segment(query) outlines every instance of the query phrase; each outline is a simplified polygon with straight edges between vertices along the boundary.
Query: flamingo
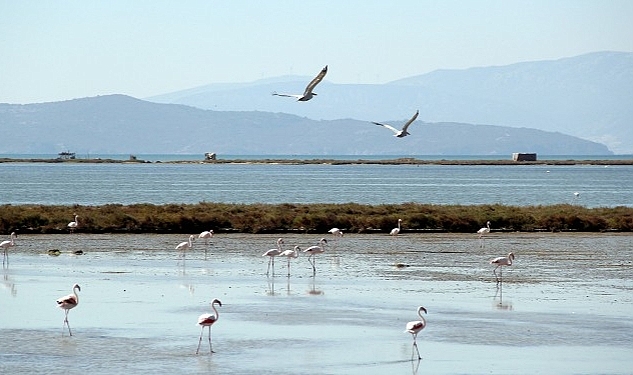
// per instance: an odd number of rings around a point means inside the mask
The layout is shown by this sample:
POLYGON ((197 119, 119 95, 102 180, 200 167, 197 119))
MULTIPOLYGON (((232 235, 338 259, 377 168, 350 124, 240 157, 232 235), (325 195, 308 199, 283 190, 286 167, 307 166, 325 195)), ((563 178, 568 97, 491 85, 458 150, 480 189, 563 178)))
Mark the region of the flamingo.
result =
POLYGON ((491 232, 490 225, 490 221, 487 221, 486 226, 479 229, 477 232, 479 239, 480 243, 480 247, 483 247, 484 245, 484 240, 483 236, 491 232))
POLYGON ((287 97, 292 97, 297 98, 297 101, 307 101, 313 98, 317 94, 313 92, 313 89, 322 81, 326 74, 328 69, 327 64, 319 73, 307 86, 303 94, 279 94, 273 91, 272 95, 287 97))
POLYGON ((195 240, 195 236, 194 235, 190 235, 188 241, 179 243, 175 248, 176 250, 181 251, 182 251, 183 260, 184 259, 186 250, 187 250, 191 249, 193 245, 193 241, 195 240))
POLYGON ((57 300, 57 305, 65 311, 65 318, 63 323, 62 332, 63 336, 63 330, 64 326, 68 326, 69 335, 72 336, 71 329, 68 322, 68 314, 69 310, 77 306, 79 302, 79 297, 78 299, 77 291, 81 291, 79 284, 74 284, 72 290, 72 294, 62 297, 57 300))
POLYGON ((324 247, 327 243, 327 241, 325 238, 321 238, 318 245, 313 246, 306 248, 303 252, 309 255, 308 260, 312 266, 313 270, 313 275, 316 274, 315 260, 314 262, 312 259, 316 254, 320 254, 325 252, 324 247))
POLYGON ((496 278, 497 283, 500 283, 502 280, 502 267, 505 266, 511 266, 515 257, 515 256, 512 251, 505 257, 498 257, 491 260, 490 263, 496 265, 495 270, 494 268, 493 272, 496 278), (497 268, 499 268, 500 272, 499 276, 497 276, 496 271, 497 268))
POLYGON ((198 346, 195 354, 199 354, 199 351, 205 327, 208 327, 208 338, 210 350, 210 353, 215 353, 212 349, 211 332, 211 327, 219 318, 219 313, 214 305, 217 304, 221 307, 222 305, 221 300, 215 299, 211 302, 211 306, 215 314, 210 314, 208 313, 200 315, 197 322, 201 327, 201 331, 198 346))
POLYGON ((78 216, 76 213, 74 216, 74 221, 69 222, 67 225, 70 231, 70 233, 74 233, 74 230, 79 227, 78 216))
POLYGON ((295 246, 293 250, 285 250, 279 254, 279 256, 286 257, 288 262, 287 268, 288 272, 287 276, 290 277, 290 263, 292 258, 297 258, 298 254, 301 250, 300 246, 295 246))
POLYGON ((402 219, 398 219, 398 225, 397 227, 392 229, 390 233, 390 235, 395 236, 399 234, 401 230, 401 225, 402 219))
POLYGON ((342 237, 343 235, 343 231, 338 228, 335 227, 335 228, 330 229, 328 232, 332 234, 336 237, 342 237))
POLYGON ((401 130, 399 130, 388 124, 381 123, 377 122, 372 122, 373 124, 385 127, 393 132, 395 137, 402 138, 408 135, 410 135, 407 130, 410 125, 415 121, 419 114, 419 109, 404 125, 401 130))
POLYGON ((5 264, 5 260, 7 265, 7 267, 9 262, 8 257, 8 249, 15 246, 15 240, 17 236, 15 232, 10 233, 10 240, 5 240, 0 243, 0 247, 3 248, 3 267, 5 264))
POLYGON ((213 237, 214 233, 213 230, 208 230, 210 231, 205 231, 201 232, 198 236, 198 239, 204 239, 205 245, 207 245, 209 244, 209 240, 213 237))
POLYGON ((265 252, 262 256, 268 256, 269 258, 268 266, 266 275, 268 276, 270 271, 271 265, 272 263, 273 276, 274 278, 274 258, 282 253, 282 246, 284 242, 285 241, 281 238, 280 237, 277 241, 277 248, 275 249, 271 249, 265 252))
POLYGON ((417 312, 417 313, 421 320, 415 321, 411 321, 406 324, 406 328, 405 332, 412 334, 413 340, 413 347, 415 347, 418 356, 418 360, 422 359, 421 358, 417 344, 417 337, 418 333, 426 327, 426 321, 422 315, 422 312, 427 313, 426 307, 419 306, 417 312))

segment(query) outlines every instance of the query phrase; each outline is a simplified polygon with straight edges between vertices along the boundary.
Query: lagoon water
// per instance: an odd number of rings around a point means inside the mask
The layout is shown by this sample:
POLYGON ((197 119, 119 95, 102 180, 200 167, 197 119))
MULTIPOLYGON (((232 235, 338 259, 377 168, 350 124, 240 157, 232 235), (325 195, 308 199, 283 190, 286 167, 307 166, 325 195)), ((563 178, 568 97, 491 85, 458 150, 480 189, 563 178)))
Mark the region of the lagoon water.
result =
MULTIPOLYGON (((155 234, 113 235, 108 234, 20 235, 1 274, 0 305, 0 374, 110 374, 115 373, 242 374, 630 374, 633 367, 633 238, 630 234, 532 233, 490 233, 481 248, 475 234, 405 234, 395 237, 372 234, 347 234, 338 240, 327 234, 284 234, 286 247, 314 245, 321 236, 328 236, 330 246, 317 259, 315 276, 305 256, 292 260, 289 278, 285 259, 276 259, 274 278, 265 276, 267 261, 261 254, 275 245, 276 235, 217 234, 208 247, 198 240, 182 260, 173 248, 188 236, 155 234), (220 320, 212 329, 214 354, 209 354, 206 339, 202 343, 202 354, 194 355, 200 330, 196 323, 198 315, 210 311, 209 302, 215 298, 221 299, 220 320), (412 360, 411 336, 403 331, 407 321, 417 319, 416 307, 426 306, 428 326, 418 337, 422 361, 412 360), (73 283, 81 284, 80 304, 68 314, 74 337, 62 336, 63 313, 54 300, 71 292, 73 283), (488 260, 512 251, 516 254, 515 265, 503 270, 503 284, 496 283, 488 260), (47 255, 49 249, 60 249, 60 256, 47 255)), ((202 164, 84 164, 0 163, 0 198, 3 204, 100 204, 229 202, 242 203, 311 203, 320 202, 472 204, 499 203, 518 205, 569 203, 593 207, 633 206, 633 166, 470 166, 202 164)))
POLYGON ((542 205, 565 203, 578 204, 588 207, 633 206, 633 166, 608 166, 586 165, 558 166, 551 165, 489 166, 433 165, 328 165, 230 164, 179 164, 157 163, 135 164, 0 163, 0 204, 86 205, 150 203, 155 204, 213 202, 238 203, 337 203, 385 204, 412 202, 434 204, 471 204, 542 205), (576 199, 574 192, 581 193, 576 199))

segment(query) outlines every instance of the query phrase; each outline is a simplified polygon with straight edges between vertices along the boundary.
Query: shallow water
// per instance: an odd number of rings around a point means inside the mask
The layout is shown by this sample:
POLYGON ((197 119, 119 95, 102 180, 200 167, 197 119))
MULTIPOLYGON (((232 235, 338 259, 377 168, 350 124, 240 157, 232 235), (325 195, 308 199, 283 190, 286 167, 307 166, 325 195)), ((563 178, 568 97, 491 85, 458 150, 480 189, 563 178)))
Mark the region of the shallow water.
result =
MULTIPOLYGON (((337 241, 330 236, 327 251, 316 258, 316 277, 305 256, 292 260, 289 278, 285 258, 275 260, 275 277, 265 277, 267 261, 261 254, 275 245, 276 235, 216 235, 207 249, 201 241, 182 260, 173 249, 186 235, 21 235, 16 248, 11 249, 9 267, 3 269, 0 296, 0 373, 72 373, 109 374, 113 373, 368 374, 400 373, 471 374, 630 374, 633 367, 633 236, 624 234, 547 234, 491 234, 482 248, 474 235, 406 234, 394 238, 384 235, 346 235, 337 241), (199 356, 195 354, 200 329, 196 324, 197 315, 210 311, 209 302, 216 297, 222 301, 218 323, 212 328, 214 354, 210 355, 205 335, 199 356), (407 321, 416 319, 417 305, 426 306, 428 327, 417 338, 423 359, 412 361, 411 336, 403 331, 407 321), (68 313, 73 336, 62 336, 63 313, 54 300, 70 292, 74 283, 81 284, 80 305, 68 313), (513 250, 516 264, 503 270, 503 282, 498 289, 488 260, 513 250), (58 257, 46 255, 49 248, 62 250, 58 257), (83 255, 71 254, 82 249, 83 255)), ((318 234, 284 235, 286 248, 316 244, 318 234)))

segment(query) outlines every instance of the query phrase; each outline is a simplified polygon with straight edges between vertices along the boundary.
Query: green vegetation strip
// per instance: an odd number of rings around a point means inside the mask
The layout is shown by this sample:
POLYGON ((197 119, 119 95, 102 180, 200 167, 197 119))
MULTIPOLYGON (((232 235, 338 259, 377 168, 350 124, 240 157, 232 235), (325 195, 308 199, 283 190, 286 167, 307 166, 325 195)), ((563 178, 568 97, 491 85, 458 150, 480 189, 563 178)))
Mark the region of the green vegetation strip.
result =
POLYGON ((629 232, 633 229, 633 207, 591 208, 567 204, 540 206, 473 205, 435 205, 411 203, 382 205, 340 204, 230 204, 202 202, 197 204, 178 204, 156 205, 149 204, 84 206, 0 205, 0 233, 68 233, 67 224, 78 214, 80 225, 75 232, 82 233, 195 233, 211 229, 217 232, 266 233, 302 232, 311 233, 326 233, 331 227, 337 227, 349 233, 365 233, 388 232, 397 225, 397 220, 402 219, 403 233, 420 231, 458 233, 474 233, 489 220, 494 231, 571 231, 594 232, 612 231, 629 232))

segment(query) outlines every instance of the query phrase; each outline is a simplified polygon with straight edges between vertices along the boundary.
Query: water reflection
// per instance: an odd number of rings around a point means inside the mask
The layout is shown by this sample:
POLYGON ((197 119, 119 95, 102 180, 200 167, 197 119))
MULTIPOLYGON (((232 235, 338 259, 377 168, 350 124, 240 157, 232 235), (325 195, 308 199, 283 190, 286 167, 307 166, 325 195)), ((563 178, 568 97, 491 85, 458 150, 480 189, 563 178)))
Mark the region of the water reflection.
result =
POLYGON ((267 276, 267 287, 266 294, 270 296, 274 296, 275 294, 275 283, 274 276, 272 277, 267 276))
POLYGON ((513 309, 511 301, 505 301, 504 303, 503 296, 503 282, 500 282, 496 284, 496 290, 495 295, 493 298, 494 305, 497 309, 502 310, 511 310, 513 309))
POLYGON ((311 278, 312 283, 311 281, 310 289, 308 292, 308 294, 313 295, 323 295, 324 293, 324 292, 316 287, 316 275, 313 275, 315 276, 311 278))
POLYGON ((16 298, 17 292, 17 291, 15 283, 13 280, 13 278, 9 276, 9 273, 8 268, 3 268, 3 286, 8 289, 9 289, 12 296, 16 298))

